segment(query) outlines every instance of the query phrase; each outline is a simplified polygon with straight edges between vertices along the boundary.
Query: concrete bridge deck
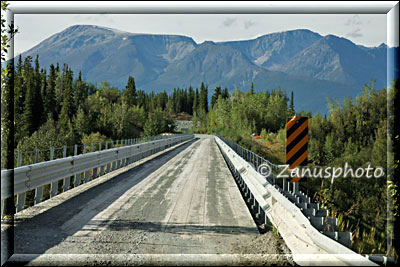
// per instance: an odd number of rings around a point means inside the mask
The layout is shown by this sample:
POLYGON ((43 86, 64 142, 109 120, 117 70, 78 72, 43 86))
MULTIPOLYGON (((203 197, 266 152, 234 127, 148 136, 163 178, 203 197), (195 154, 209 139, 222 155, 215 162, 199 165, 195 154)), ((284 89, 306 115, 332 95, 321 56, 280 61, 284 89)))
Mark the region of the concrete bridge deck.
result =
MULTIPOLYGON (((33 260, 41 254, 174 254, 239 254, 243 253, 262 254, 269 253, 276 254, 282 253, 281 248, 285 246, 272 237, 272 233, 265 234, 261 243, 259 232, 227 166, 218 148, 213 139, 202 137, 171 148, 96 179, 91 182, 70 190, 51 199, 22 211, 15 216, 15 231, 14 242, 15 254, 36 254, 29 259, 33 260)), ((277 262, 286 261, 281 258, 277 262)))

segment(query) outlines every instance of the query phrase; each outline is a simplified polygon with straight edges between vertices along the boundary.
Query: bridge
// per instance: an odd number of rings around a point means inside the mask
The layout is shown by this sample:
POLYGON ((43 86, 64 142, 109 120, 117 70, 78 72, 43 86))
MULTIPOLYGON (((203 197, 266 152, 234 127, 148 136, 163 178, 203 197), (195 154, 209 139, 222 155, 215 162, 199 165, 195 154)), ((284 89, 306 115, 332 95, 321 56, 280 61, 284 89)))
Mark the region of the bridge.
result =
POLYGON ((11 219, 1 221, 1 260, 2 264, 56 265, 136 265, 140 264, 159 265, 173 264, 184 265, 200 264, 205 265, 292 265, 377 265, 367 257, 357 254, 348 248, 349 234, 334 231, 335 225, 324 211, 318 209, 317 203, 311 203, 302 192, 291 192, 288 188, 282 189, 274 183, 273 174, 266 178, 256 171, 261 162, 275 166, 257 155, 222 137, 216 136, 184 134, 168 136, 161 139, 24 166, 11 170, 3 170, 1 179, 2 203, 10 198, 14 199, 17 212, 11 219), (29 193, 35 191, 33 206, 28 207, 26 203, 29 193), (49 199, 43 201, 43 194, 49 193, 49 199), (11 175, 15 179, 10 182, 11 175))

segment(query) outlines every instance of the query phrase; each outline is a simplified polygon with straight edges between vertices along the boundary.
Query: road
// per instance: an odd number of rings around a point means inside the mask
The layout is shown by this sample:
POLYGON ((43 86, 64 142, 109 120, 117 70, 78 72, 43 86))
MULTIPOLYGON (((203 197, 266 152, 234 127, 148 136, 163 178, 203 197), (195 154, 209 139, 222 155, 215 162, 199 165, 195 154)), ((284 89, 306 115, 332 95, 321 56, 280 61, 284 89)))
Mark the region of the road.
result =
MULTIPOLYGON (((174 147, 94 180, 18 213, 15 218, 15 255, 14 260, 34 263, 35 260, 41 263, 55 259, 47 256, 64 255, 65 261, 77 260, 76 264, 110 264, 112 260, 100 257, 101 255, 122 254, 147 255, 142 257, 142 261, 149 260, 149 254, 156 256, 150 258, 157 262, 162 261, 162 255, 186 255, 190 258, 196 255, 216 255, 253 254, 263 255, 262 260, 268 264, 279 264, 292 263, 291 258, 281 253, 289 253, 284 243, 270 232, 260 235, 248 209, 214 140, 206 137, 196 139, 174 147), (68 255, 80 254, 72 259, 68 255), (93 255, 83 259, 81 255, 93 255)), ((119 260, 129 260, 128 256, 119 260)), ((137 256, 133 261, 137 263, 137 256)))

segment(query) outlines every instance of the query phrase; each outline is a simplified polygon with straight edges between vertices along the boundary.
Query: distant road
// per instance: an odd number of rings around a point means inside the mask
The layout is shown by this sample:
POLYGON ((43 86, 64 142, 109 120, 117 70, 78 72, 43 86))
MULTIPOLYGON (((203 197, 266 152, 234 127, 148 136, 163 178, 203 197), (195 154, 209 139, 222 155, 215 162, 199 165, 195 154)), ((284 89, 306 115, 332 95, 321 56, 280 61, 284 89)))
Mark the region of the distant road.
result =
MULTIPOLYGON (((220 261, 225 261, 237 254, 250 253, 254 254, 281 253, 280 247, 285 247, 268 233, 261 236, 213 138, 203 135, 195 139, 101 177, 21 212, 16 216, 15 239, 15 254, 11 260, 43 264, 49 261, 59 260, 69 264, 110 264, 111 260, 103 254, 113 254, 121 265, 126 260, 132 264, 151 261, 155 264, 160 264, 173 254, 184 254, 193 259, 199 254, 198 261, 207 260, 207 255, 226 254, 228 258, 215 258, 220 261), (119 256, 115 254, 134 254, 139 256, 119 256)), ((264 257, 264 262, 281 264, 287 260, 283 256, 264 257)), ((185 259, 181 257, 175 257, 175 261, 185 259)))

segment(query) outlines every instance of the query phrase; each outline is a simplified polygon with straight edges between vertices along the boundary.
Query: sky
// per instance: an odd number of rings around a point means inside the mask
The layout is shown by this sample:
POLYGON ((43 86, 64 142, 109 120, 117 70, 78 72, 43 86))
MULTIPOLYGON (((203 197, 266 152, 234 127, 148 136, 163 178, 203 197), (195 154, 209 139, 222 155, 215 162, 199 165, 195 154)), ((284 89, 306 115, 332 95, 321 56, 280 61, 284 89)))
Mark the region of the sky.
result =
POLYGON ((259 36, 270 33, 298 29, 308 29, 323 35, 331 34, 346 38, 357 44, 367 46, 378 46, 382 43, 387 43, 386 14, 86 14, 15 14, 14 19, 19 31, 15 38, 14 47, 14 56, 33 47, 52 35, 57 33, 72 25, 81 24, 88 24, 109 27, 134 33, 171 34, 184 35, 193 38, 196 43, 201 43, 205 41, 227 41, 253 39, 259 36))

